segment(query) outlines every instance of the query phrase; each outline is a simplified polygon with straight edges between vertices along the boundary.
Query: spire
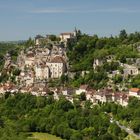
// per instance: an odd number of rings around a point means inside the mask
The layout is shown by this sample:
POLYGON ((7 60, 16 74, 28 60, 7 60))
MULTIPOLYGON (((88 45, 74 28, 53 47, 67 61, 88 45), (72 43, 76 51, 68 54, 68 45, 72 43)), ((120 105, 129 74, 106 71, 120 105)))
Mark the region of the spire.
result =
POLYGON ((74 36, 78 35, 77 34, 77 28, 75 26, 74 32, 74 36))

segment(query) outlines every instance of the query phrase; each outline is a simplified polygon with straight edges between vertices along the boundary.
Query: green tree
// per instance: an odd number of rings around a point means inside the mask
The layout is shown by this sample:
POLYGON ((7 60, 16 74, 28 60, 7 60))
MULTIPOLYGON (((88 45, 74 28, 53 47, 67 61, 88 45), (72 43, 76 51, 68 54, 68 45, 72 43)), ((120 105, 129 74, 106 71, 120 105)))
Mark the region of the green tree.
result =
POLYGON ((61 98, 57 103, 56 108, 58 109, 62 109, 63 111, 67 111, 74 108, 73 104, 71 102, 64 98, 61 98))
POLYGON ((22 70, 20 70, 17 68, 13 70, 13 75, 18 76, 19 76, 19 75, 21 71, 22 70))
POLYGON ((121 30, 119 36, 121 40, 123 40, 127 38, 127 35, 126 30, 122 29, 124 30, 121 30))
POLYGON ((83 136, 89 139, 92 139, 92 137, 96 136, 95 128, 93 127, 88 127, 90 128, 86 128, 82 130, 82 132, 83 136))
POLYGON ((85 101, 86 100, 86 96, 85 92, 82 92, 79 96, 80 101, 85 101))
POLYGON ((82 135, 78 132, 74 132, 70 138, 70 140, 82 140, 83 139, 82 135))
POLYGON ((33 41, 31 37, 26 41, 25 45, 28 47, 34 46, 35 44, 34 39, 33 41))
POLYGON ((99 140, 114 140, 114 139, 111 134, 107 133, 108 134, 105 134, 99 137, 99 140))
POLYGON ((118 135, 118 137, 121 132, 121 129, 120 128, 117 124, 113 123, 109 126, 109 133, 114 135, 115 136, 116 136, 118 135))
POLYGON ((62 75, 60 79, 60 80, 62 84, 66 84, 68 81, 69 80, 67 75, 62 75))
POLYGON ((131 127, 135 133, 139 133, 140 131, 140 118, 135 118, 131 123, 131 127))

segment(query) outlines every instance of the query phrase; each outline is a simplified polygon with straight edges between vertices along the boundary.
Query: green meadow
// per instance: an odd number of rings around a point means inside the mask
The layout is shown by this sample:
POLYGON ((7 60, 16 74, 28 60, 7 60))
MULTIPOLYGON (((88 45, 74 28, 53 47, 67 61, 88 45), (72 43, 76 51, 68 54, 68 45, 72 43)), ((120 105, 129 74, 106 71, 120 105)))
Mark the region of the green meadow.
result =
POLYGON ((62 139, 53 135, 52 135, 45 133, 32 133, 32 138, 29 138, 29 140, 62 140, 62 139))

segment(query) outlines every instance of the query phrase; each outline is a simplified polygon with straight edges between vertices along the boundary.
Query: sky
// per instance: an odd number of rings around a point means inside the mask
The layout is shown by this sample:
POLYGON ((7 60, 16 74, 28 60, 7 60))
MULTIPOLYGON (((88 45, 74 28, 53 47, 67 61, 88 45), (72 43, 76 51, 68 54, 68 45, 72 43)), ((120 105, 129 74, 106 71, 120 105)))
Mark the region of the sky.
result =
POLYGON ((83 32, 91 35, 96 34, 100 36, 118 35, 120 30, 125 29, 128 33, 138 31, 140 31, 140 0, 0 0, 0 41, 9 41, 24 40, 30 38, 28 37, 33 37, 38 34, 44 35, 49 34, 58 34, 62 32, 72 32, 75 27, 79 29, 83 32))

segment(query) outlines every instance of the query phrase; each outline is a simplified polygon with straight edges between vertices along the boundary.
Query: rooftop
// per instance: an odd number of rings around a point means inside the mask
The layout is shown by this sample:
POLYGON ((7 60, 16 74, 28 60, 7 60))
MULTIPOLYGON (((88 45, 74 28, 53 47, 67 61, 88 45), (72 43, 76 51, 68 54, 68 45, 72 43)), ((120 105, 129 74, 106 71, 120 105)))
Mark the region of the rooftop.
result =
POLYGON ((59 56, 54 56, 56 57, 52 58, 50 62, 53 63, 65 63, 64 59, 63 58, 59 56))
POLYGON ((139 88, 132 88, 130 89, 129 90, 129 91, 134 92, 139 92, 140 90, 139 88))
POLYGON ((59 35, 73 35, 73 33, 69 32, 64 32, 66 33, 62 33, 59 35))
POLYGON ((80 89, 85 89, 85 91, 88 87, 88 85, 82 85, 81 84, 80 89))

